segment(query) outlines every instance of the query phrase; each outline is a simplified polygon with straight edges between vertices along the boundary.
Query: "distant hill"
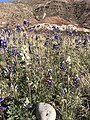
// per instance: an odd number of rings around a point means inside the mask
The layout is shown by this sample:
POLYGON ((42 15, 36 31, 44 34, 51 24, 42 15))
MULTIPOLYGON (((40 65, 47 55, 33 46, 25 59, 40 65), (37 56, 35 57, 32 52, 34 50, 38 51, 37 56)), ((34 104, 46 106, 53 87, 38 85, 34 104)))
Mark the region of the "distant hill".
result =
POLYGON ((37 19, 40 20, 43 18, 44 13, 46 13, 47 18, 49 16, 54 16, 58 15, 62 18, 69 20, 75 21, 76 23, 81 24, 79 25, 87 28, 90 28, 90 0, 15 0, 18 2, 26 3, 30 4, 33 8, 33 12, 37 19))
MULTIPOLYGON (((16 0, 16 2, 2 3, 0 3, 0 25, 1 27, 6 25, 8 24, 13 26, 19 23, 20 24, 22 24, 24 19, 30 20, 31 24, 43 22, 46 17, 57 16, 58 16, 63 19, 60 19, 58 20, 59 19, 55 17, 54 20, 54 22, 56 18, 58 21, 64 19, 74 24, 79 24, 79 26, 84 27, 90 29, 90 0, 83 1, 81 0, 16 0)), ((51 22, 51 17, 50 20, 51 22)), ((61 21, 60 24, 62 23, 61 21)))
POLYGON ((23 24, 23 20, 26 19, 32 23, 33 24, 37 22, 37 20, 35 20, 32 12, 32 7, 30 5, 21 3, 0 3, 0 27, 2 27, 8 25, 15 26, 13 25, 19 24, 23 24))

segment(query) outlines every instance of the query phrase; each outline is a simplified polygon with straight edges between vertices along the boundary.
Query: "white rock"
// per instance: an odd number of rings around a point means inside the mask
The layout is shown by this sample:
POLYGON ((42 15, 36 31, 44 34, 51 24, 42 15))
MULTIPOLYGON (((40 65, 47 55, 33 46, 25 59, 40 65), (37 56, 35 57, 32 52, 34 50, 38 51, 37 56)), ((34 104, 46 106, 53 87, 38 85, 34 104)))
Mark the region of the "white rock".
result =
POLYGON ((6 22, 2 22, 2 25, 6 25, 8 23, 6 22))
POLYGON ((40 102, 42 103, 39 103, 36 107, 36 116, 38 120, 55 120, 56 118, 56 112, 54 108, 52 107, 54 106, 49 105, 51 104, 40 102))

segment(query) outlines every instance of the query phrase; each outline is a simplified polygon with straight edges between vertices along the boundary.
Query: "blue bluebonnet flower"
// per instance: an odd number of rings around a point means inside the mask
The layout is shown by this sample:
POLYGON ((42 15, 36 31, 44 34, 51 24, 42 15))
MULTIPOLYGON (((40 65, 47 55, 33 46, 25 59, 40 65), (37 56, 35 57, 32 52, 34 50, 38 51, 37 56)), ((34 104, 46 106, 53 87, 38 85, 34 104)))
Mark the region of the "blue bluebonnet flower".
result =
POLYGON ((79 77, 85 76, 85 73, 82 69, 79 73, 79 77))
POLYGON ((51 76, 53 74, 53 70, 51 69, 48 70, 48 71, 50 74, 51 76))
POLYGON ((16 27, 16 31, 19 32, 21 32, 21 28, 20 25, 17 25, 16 27))
POLYGON ((0 98, 0 105, 3 100, 4 102, 4 98, 0 98))
POLYGON ((8 42, 8 38, 4 39, 0 39, 0 50, 3 48, 5 48, 7 51, 8 47, 7 46, 8 42))
POLYGON ((17 48, 16 47, 12 47, 12 52, 11 50, 12 55, 16 56, 17 54, 17 48))
POLYGON ((14 37, 12 38, 14 45, 16 45, 16 38, 14 37))
POLYGON ((84 40, 83 45, 86 46, 88 41, 88 38, 86 37, 82 40, 84 40))
POLYGON ((36 34, 36 39, 37 41, 40 37, 41 36, 37 36, 36 34))
POLYGON ((71 36, 72 35, 72 31, 66 31, 69 33, 67 34, 71 36))
POLYGON ((73 80, 73 84, 75 87, 76 88, 80 87, 79 86, 79 79, 76 75, 73 80))
POLYGON ((10 74, 11 73, 13 72, 13 67, 14 63, 12 61, 9 67, 10 74))
POLYGON ((52 85, 52 80, 48 79, 47 81, 49 85, 52 85))
POLYGON ((61 63, 60 68, 62 70, 66 70, 65 64, 63 63, 61 63))
POLYGON ((57 40, 58 40, 59 37, 57 33, 55 36, 56 41, 57 40))
POLYGON ((24 40, 26 40, 26 33, 23 33, 24 40))
POLYGON ((88 41, 88 38, 86 37, 83 38, 85 39, 83 40, 88 41))
POLYGON ((25 26, 29 26, 29 21, 28 21, 24 19, 23 24, 25 26))
POLYGON ((0 39, 0 50, 2 50, 2 39, 0 39))
MULTIPOLYGON (((5 111, 6 109, 6 107, 4 107, 1 105, 0 105, 0 109, 1 111, 5 111)), ((4 98, 0 98, 0 104, 2 104, 2 103, 4 100, 4 98)))
POLYGON ((6 111, 7 107, 0 106, 0 110, 2 111, 6 111))
POLYGON ((23 22, 24 25, 27 25, 27 21, 25 19, 23 22))
POLYGON ((5 41, 6 40, 2 41, 2 46, 5 47, 7 46, 7 42, 5 41))
POLYGON ((1 46, 0 48, 0 52, 2 50, 1 46))
POLYGON ((45 48, 49 43, 49 41, 47 39, 44 44, 45 48))
POLYGON ((7 28, 4 28, 5 34, 7 32, 7 28))
POLYGON ((8 36, 12 35, 11 34, 11 30, 8 30, 8 36))
POLYGON ((21 30, 23 33, 25 31, 22 27, 21 30))
POLYGON ((1 35, 4 36, 5 32, 5 30, 3 28, 1 31, 1 35))
POLYGON ((58 49, 58 43, 56 41, 53 45, 53 49, 58 49))
POLYGON ((28 28, 28 32, 31 32, 32 31, 32 27, 30 25, 28 28))
POLYGON ((76 31, 75 30, 75 35, 78 36, 78 32, 76 31))

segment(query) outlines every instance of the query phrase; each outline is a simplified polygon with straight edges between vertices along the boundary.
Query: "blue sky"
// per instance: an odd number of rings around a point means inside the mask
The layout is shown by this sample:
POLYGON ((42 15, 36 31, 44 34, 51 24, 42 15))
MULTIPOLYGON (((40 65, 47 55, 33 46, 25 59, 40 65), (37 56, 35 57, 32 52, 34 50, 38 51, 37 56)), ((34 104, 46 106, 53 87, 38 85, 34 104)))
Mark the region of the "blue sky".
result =
POLYGON ((14 1, 16 0, 0 0, 0 2, 5 2, 14 1))

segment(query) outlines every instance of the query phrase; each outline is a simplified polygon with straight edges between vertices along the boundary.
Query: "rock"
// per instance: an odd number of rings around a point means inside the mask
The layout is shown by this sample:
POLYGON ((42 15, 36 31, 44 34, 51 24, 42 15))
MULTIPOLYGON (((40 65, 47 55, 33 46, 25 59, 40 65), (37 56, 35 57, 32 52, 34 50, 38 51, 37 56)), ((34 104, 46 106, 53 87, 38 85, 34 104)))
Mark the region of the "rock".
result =
POLYGON ((31 29, 36 30, 49 30, 53 31, 54 29, 54 28, 59 30, 62 31, 67 32, 65 31, 70 31, 75 32, 75 31, 79 32, 90 33, 90 29, 82 28, 84 27, 79 27, 78 24, 72 25, 74 24, 64 24, 58 25, 52 22, 53 23, 41 23, 37 24, 39 23, 35 24, 33 25, 35 26, 31 26, 31 29))
POLYGON ((53 109, 53 105, 52 107, 51 105, 47 103, 42 102, 40 103, 36 106, 36 116, 38 120, 55 120, 56 118, 56 112, 54 108, 53 109))
POLYGON ((49 16, 51 17, 47 17, 43 20, 40 20, 39 23, 47 23, 60 25, 65 24, 67 25, 71 23, 69 21, 59 17, 60 16, 49 16))

